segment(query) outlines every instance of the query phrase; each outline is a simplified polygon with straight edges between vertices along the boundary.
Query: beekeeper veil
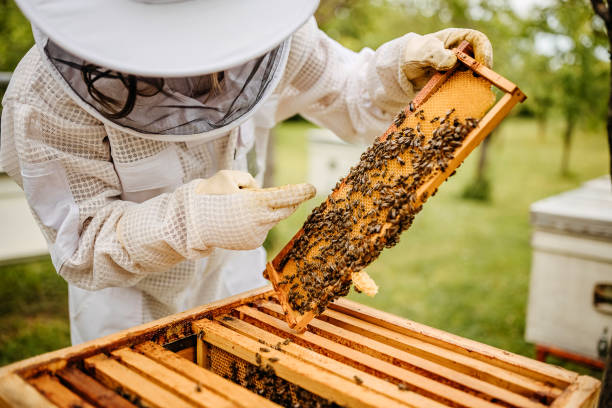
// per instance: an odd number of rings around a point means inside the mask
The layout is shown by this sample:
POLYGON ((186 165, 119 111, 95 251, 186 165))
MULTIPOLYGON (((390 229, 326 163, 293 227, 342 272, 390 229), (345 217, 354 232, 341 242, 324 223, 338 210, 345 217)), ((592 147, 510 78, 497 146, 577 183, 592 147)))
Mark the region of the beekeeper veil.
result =
POLYGON ((312 14, 319 0, 300 0, 292 3, 281 0, 256 0, 245 2, 238 0, 143 1, 129 0, 56 0, 52 2, 41 0, 16 0, 33 25, 37 45, 56 76, 64 85, 75 101, 103 122, 139 136, 171 141, 186 141, 212 137, 223 133, 247 119, 273 91, 281 76, 288 57, 290 37, 312 14), (218 81, 221 85, 218 91, 214 85, 218 81))

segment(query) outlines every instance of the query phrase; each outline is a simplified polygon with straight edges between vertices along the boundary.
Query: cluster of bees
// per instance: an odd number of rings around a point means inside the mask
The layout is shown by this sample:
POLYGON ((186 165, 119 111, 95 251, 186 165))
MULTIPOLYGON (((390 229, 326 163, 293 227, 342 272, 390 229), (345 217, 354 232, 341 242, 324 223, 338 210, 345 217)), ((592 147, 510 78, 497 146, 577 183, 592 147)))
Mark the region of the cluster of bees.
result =
POLYGON ((347 177, 337 184, 332 195, 312 212, 303 226, 303 232, 283 259, 277 270, 283 271, 279 285, 285 289, 290 306, 301 314, 313 310, 318 314, 322 313, 328 303, 339 297, 347 295, 351 285, 351 273, 359 271, 375 260, 384 248, 394 246, 398 241, 401 232, 408 228, 428 197, 427 192, 417 195, 419 188, 436 173, 446 171, 449 162, 467 135, 478 123, 478 119, 468 118, 462 121, 453 116, 455 109, 450 109, 444 116, 427 119, 423 111, 413 112, 417 122, 415 127, 403 126, 407 116, 403 110, 395 120, 396 130, 379 139, 362 154, 359 163, 351 169, 347 177), (428 128, 436 127, 427 137, 421 127, 426 124, 428 128))
POLYGON ((229 366, 230 374, 224 377, 270 400, 275 403, 287 408, 305 408, 309 407, 318 408, 339 408, 340 406, 333 402, 327 400, 279 377, 275 373, 274 369, 268 364, 262 365, 261 354, 256 354, 257 365, 251 364, 245 361, 240 364, 234 359, 229 366))

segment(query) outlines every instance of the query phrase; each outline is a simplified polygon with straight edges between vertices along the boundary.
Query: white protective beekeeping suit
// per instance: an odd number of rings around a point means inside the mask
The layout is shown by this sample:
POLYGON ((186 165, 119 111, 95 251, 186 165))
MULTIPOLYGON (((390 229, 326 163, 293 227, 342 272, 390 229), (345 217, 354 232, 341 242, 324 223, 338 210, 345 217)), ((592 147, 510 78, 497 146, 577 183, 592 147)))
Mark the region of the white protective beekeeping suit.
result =
MULTIPOLYGON (((68 281, 72 343, 78 343, 265 284, 261 274, 265 266, 265 254, 253 234, 258 220, 244 219, 241 211, 251 198, 245 192, 243 201, 232 199, 232 195, 204 195, 197 193, 201 183, 221 170, 254 170, 257 179, 263 177, 268 132, 276 123, 298 113, 349 141, 369 141, 384 130, 392 118, 410 100, 429 74, 428 67, 444 67, 455 62, 449 54, 439 51, 457 42, 457 35, 447 33, 428 36, 410 34, 383 45, 375 52, 367 48, 354 54, 326 36, 311 18, 284 42, 271 88, 252 111, 227 126, 192 136, 146 134, 104 118, 92 108, 57 69, 40 46, 31 49, 17 67, 3 101, 0 166, 24 189, 32 212, 48 242, 52 260, 59 274, 68 281), (247 164, 247 153, 256 151, 256 162, 247 164)), ((300 201, 313 194, 306 186, 294 190, 300 201)), ((271 190, 269 200, 287 198, 271 190)), ((288 216, 293 208, 278 219, 288 216)))

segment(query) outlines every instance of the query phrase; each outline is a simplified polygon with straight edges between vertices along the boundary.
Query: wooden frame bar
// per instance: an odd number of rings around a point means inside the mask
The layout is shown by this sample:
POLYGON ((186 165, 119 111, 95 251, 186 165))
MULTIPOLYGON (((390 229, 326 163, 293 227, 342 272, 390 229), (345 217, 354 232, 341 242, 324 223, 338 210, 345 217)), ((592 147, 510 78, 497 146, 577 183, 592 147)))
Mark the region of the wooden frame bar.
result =
POLYGON ((559 367, 541 363, 535 360, 526 357, 511 353, 445 332, 414 322, 403 319, 391 314, 345 299, 338 299, 330 305, 330 308, 358 318, 401 333, 418 338, 454 351, 463 355, 472 357, 504 369, 547 383, 553 384, 558 387, 564 388, 577 380, 578 374, 559 367))
POLYGON ((84 408, 94 408, 93 406, 67 388, 62 385, 58 379, 48 374, 44 374, 30 380, 29 383, 33 385, 43 395, 50 401, 57 406, 61 408, 73 408, 76 406, 84 408))
POLYGON ((84 362, 86 367, 93 372, 96 378, 102 383, 112 389, 118 389, 124 394, 128 395, 133 400, 145 403, 148 406, 158 408, 171 407, 184 408, 194 406, 175 394, 175 393, 170 391, 123 365, 116 360, 103 354, 99 354, 88 358, 84 362))
POLYGON ((265 344, 270 347, 274 347, 275 345, 282 344, 282 351, 295 357, 303 361, 309 362, 349 380, 353 380, 355 376, 359 376, 363 381, 363 386, 367 387, 381 394, 389 396, 399 402, 407 403, 411 406, 415 406, 433 408, 442 408, 447 406, 435 401, 421 396, 411 391, 402 391, 392 384, 366 372, 357 370, 352 367, 302 346, 292 342, 284 344, 287 339, 271 333, 243 320, 237 319, 230 320, 224 319, 216 319, 219 323, 251 338, 264 340, 265 344))
POLYGON ((399 333, 353 317, 328 309, 319 318, 335 326, 343 328, 383 343, 445 365, 467 375, 485 380, 510 391, 525 395, 535 395, 546 398, 553 399, 561 394, 561 389, 540 381, 501 369, 495 365, 476 359, 419 339, 399 333))
POLYGON ((275 371, 276 375, 305 389, 343 406, 379 408, 377 407, 401 408, 405 405, 378 394, 351 381, 335 375, 309 363, 297 359, 274 349, 264 353, 260 343, 209 320, 203 320, 193 323, 194 331, 198 331, 198 341, 206 341, 254 365, 270 365, 275 371), (262 362, 258 362, 258 355, 262 362))
POLYGON ((14 373, 9 373, 0 378, 0 407, 19 407, 24 406, 39 408, 54 408, 57 406, 53 404, 31 385, 18 375, 14 373))
MULTIPOLYGON (((415 205, 419 205, 425 202, 426 198, 434 194, 437 189, 459 166, 465 159, 506 116, 516 104, 525 100, 525 96, 516 85, 475 60, 467 54, 471 49, 470 44, 464 41, 455 51, 459 62, 447 72, 435 74, 426 85, 411 102, 412 110, 408 106, 403 110, 407 117, 412 115, 450 78, 460 65, 464 66, 485 79, 505 93, 501 98, 484 116, 477 125, 467 136, 459 147, 455 151, 453 157, 447 164, 445 171, 435 170, 433 177, 428 178, 418 189, 415 205)), ((293 309, 288 300, 287 287, 278 283, 282 280, 280 268, 295 243, 304 233, 301 228, 271 262, 267 264, 264 275, 272 284, 275 290, 279 301, 285 312, 285 317, 290 327, 302 332, 311 320, 316 316, 314 309, 302 314, 293 309)), ((393 123, 386 132, 378 140, 384 140, 399 128, 393 123)), ((382 225, 379 235, 383 236, 385 231, 393 226, 388 222, 382 225)), ((330 197, 334 198, 345 184, 344 179, 338 188, 331 193, 330 197)), ((342 283, 341 279, 333 287, 327 288, 332 292, 337 292, 342 283)), ((301 282, 297 279, 298 290, 306 291, 300 288, 301 282)), ((350 274, 348 274, 346 279, 350 279, 350 274)))
POLYGON ((120 397, 116 393, 109 390, 91 377, 85 374, 74 366, 70 366, 57 372, 56 375, 64 382, 90 402, 94 402, 98 405, 105 407, 122 408, 135 408, 137 407, 125 399, 120 397))
POLYGON ((139 352, 161 364, 194 381, 202 387, 204 387, 221 395, 226 399, 241 407, 248 408, 269 408, 278 407, 277 405, 262 397, 252 393, 240 386, 226 380, 213 372, 194 364, 192 364, 161 346, 152 342, 146 342, 135 346, 135 350, 139 352))

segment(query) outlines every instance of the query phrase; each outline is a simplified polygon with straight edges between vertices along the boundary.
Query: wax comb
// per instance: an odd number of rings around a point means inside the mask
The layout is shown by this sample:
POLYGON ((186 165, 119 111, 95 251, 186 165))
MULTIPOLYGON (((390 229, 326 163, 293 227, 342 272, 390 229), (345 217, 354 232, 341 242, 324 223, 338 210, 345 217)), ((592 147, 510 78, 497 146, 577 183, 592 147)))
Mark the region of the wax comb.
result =
POLYGON ((399 113, 391 126, 362 154, 360 162, 336 186, 325 202, 313 210, 301 229, 266 267, 264 275, 273 285, 289 326, 298 331, 303 331, 314 317, 323 312, 328 303, 347 294, 350 288, 352 274, 361 270, 374 260, 384 248, 394 246, 401 232, 409 227, 424 203, 478 145, 505 117, 516 103, 524 101, 526 97, 517 86, 470 57, 471 45, 464 42, 454 51, 459 61, 451 70, 435 74, 407 107, 399 113), (496 86, 503 94, 496 103, 491 87, 496 86))

